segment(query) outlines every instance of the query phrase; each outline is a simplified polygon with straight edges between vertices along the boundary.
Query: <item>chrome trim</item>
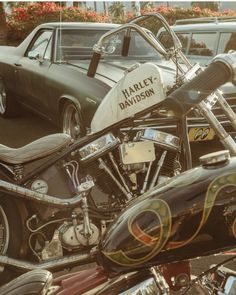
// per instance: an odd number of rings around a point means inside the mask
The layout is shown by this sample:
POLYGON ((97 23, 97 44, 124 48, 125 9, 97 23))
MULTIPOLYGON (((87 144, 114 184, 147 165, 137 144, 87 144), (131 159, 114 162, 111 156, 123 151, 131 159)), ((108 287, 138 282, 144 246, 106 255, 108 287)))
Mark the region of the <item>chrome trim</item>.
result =
POLYGON ((206 106, 206 102, 202 101, 197 105, 197 107, 201 113, 206 119, 209 123, 210 125, 213 129, 226 149, 230 149, 229 150, 232 155, 236 155, 236 144, 231 136, 226 131, 222 125, 215 116, 212 112, 213 111, 209 110, 206 106))
POLYGON ((166 149, 162 154, 156 166, 156 169, 151 182, 149 188, 150 189, 152 189, 154 187, 159 176, 160 171, 164 163, 165 158, 166 158, 167 153, 166 149))
POLYGON ((151 129, 147 129, 142 132, 140 139, 144 140, 148 140, 152 141, 156 144, 163 147, 164 148, 176 151, 179 151, 180 149, 180 139, 177 137, 168 133, 157 130, 151 129))
POLYGON ((89 262, 93 261, 92 256, 92 255, 85 253, 87 254, 82 254, 66 256, 59 258, 53 260, 35 263, 24 261, 19 259, 11 258, 6 256, 0 255, 0 265, 10 266, 14 266, 16 268, 20 270, 27 271, 35 269, 44 269, 51 270, 56 269, 60 267, 72 265, 77 264, 85 264, 89 262))
POLYGON ((216 165, 218 164, 227 162, 230 158, 230 154, 228 150, 221 150, 223 151, 219 151, 204 155, 199 158, 201 164, 205 167, 213 165, 213 164, 216 165))
POLYGON ((104 170, 112 179, 123 193, 127 198, 127 200, 130 200, 133 196, 129 189, 129 188, 124 182, 122 186, 121 184, 114 175, 113 173, 103 160, 100 158, 98 159, 99 163, 99 168, 104 170))
POLYGON ((107 152, 111 149, 115 147, 119 142, 119 140, 111 133, 107 133, 109 134, 104 135, 90 143, 79 149, 79 153, 81 157, 81 160, 82 162, 87 160, 92 159, 96 157, 99 157, 102 153, 107 152))
POLYGON ((132 194, 130 190, 128 185, 126 183, 124 178, 121 173, 119 169, 119 166, 118 166, 112 153, 110 151, 109 156, 109 157, 111 161, 113 166, 120 178, 120 179, 122 182, 127 192, 127 196, 129 200, 132 196, 132 194))
POLYGON ((59 197, 55 197, 48 195, 22 187, 18 185, 1 180, 0 181, 0 191, 5 192, 12 194, 16 197, 18 197, 36 202, 54 207, 72 207, 80 203, 81 201, 82 195, 86 193, 86 191, 89 191, 94 185, 95 184, 91 181, 87 181, 83 183, 79 186, 78 190, 80 193, 71 198, 65 199, 59 197))
POLYGON ((224 113, 227 118, 228 118, 232 125, 235 130, 236 130, 236 115, 232 108, 230 106, 227 101, 221 93, 219 90, 216 94, 218 98, 217 102, 219 106, 220 106, 224 113))

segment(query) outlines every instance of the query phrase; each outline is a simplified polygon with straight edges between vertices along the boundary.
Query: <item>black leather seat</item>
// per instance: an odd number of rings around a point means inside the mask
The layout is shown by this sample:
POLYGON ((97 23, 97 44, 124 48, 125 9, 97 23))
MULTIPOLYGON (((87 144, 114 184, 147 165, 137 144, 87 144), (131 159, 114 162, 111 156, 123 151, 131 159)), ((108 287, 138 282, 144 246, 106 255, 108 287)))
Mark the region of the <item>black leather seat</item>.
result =
POLYGON ((52 282, 52 275, 49 271, 45 270, 38 269, 31 271, 24 274, 11 281, 5 285, 0 288, 0 295, 40 295, 45 294, 45 292, 52 282))

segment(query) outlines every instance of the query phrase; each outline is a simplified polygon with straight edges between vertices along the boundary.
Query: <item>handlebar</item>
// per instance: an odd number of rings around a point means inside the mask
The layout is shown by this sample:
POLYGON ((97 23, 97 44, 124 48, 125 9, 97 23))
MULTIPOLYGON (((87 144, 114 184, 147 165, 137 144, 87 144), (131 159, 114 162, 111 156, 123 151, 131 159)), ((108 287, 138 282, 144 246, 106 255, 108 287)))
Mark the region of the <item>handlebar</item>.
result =
POLYGON ((180 116, 187 113, 194 107, 209 96, 213 92, 222 85, 226 83, 235 79, 236 74, 236 53, 228 54, 216 56, 206 69, 204 70, 190 81, 184 84, 176 90, 171 93, 167 98, 165 103, 167 108, 172 110, 176 116, 180 116))

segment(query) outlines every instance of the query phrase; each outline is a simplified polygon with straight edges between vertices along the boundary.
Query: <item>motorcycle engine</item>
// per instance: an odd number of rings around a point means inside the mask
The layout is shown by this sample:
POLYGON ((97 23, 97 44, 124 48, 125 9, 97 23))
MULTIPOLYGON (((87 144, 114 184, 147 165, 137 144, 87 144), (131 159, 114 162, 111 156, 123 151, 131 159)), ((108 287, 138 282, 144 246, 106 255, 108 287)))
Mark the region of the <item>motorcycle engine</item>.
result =
POLYGON ((81 158, 80 161, 83 166, 82 170, 92 177, 101 190, 108 192, 112 195, 118 195, 123 194, 128 200, 133 197, 144 193, 167 178, 171 177, 179 173, 181 167, 179 162, 180 150, 180 141, 178 137, 164 132, 153 129, 146 129, 137 132, 134 134, 122 133, 116 138, 111 132, 103 136, 80 149, 79 152, 81 158))

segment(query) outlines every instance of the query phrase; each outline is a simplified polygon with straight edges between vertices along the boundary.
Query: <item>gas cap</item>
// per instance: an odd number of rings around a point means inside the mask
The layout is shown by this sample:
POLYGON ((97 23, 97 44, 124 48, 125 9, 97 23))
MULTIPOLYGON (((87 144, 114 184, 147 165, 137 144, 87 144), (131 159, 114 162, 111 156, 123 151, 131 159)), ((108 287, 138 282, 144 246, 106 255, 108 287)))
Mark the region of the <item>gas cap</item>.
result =
POLYGON ((230 154, 228 150, 221 150, 223 151, 219 151, 207 154, 199 158, 200 162, 204 168, 217 168, 225 164, 230 158, 230 154))

